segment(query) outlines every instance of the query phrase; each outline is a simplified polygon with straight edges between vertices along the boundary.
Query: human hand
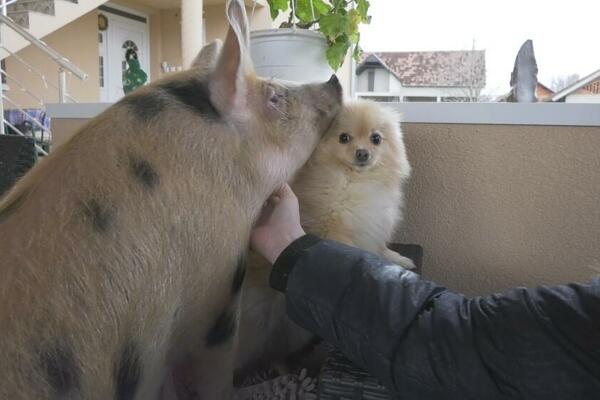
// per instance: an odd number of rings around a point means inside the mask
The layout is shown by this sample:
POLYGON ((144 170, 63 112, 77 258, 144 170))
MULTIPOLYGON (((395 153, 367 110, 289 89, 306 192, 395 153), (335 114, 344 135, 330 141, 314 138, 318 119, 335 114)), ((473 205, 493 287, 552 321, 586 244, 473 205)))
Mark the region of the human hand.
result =
POLYGON ((297 198, 289 186, 285 183, 279 190, 268 199, 256 224, 252 231, 250 240, 251 248, 260 254, 273 264, 284 249, 295 240, 300 237, 306 235, 300 224, 299 207, 297 198))

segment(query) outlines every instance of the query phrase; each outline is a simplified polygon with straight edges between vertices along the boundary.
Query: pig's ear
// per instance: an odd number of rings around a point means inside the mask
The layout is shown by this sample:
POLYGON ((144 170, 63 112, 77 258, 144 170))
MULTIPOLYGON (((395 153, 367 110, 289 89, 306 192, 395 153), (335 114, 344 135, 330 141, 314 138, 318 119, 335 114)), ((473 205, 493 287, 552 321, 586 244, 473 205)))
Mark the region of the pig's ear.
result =
POLYGON ((245 8, 241 0, 228 0, 226 7, 226 13, 229 24, 229 29, 215 69, 211 75, 209 83, 211 101, 221 115, 241 115, 245 110, 246 106, 249 81, 253 80, 253 69, 249 51, 249 28, 245 8))
POLYGON ((196 56, 191 65, 192 68, 201 68, 207 71, 213 70, 217 62, 222 46, 222 42, 220 39, 216 39, 203 47, 197 56, 196 56))

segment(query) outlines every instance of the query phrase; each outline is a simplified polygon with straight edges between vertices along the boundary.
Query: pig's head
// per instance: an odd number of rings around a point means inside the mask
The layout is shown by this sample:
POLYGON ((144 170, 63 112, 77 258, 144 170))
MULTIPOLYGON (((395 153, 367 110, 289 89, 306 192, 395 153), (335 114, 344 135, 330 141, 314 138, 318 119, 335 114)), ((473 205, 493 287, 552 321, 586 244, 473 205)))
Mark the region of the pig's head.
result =
POLYGON ((208 84, 212 103, 228 126, 242 137, 242 147, 248 157, 257 167, 264 184, 271 190, 286 181, 305 163, 321 137, 328 128, 339 110, 342 102, 342 89, 336 77, 332 76, 328 82, 319 84, 295 85, 273 80, 265 80, 255 76, 249 52, 249 35, 248 22, 244 6, 241 0, 229 0, 226 7, 226 12, 230 27, 226 38, 222 46, 215 44, 208 45, 198 57, 196 67, 210 68, 208 84))

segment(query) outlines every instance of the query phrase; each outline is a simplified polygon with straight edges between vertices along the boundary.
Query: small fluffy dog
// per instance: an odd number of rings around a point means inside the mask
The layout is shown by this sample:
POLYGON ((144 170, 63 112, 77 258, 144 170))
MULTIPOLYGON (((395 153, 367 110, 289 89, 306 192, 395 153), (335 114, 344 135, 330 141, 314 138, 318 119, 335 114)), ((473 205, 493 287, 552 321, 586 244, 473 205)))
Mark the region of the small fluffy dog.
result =
MULTIPOLYGON (((354 101, 346 104, 306 164, 295 177, 292 187, 299 199, 302 224, 306 231, 324 238, 331 239, 370 251, 406 268, 414 268, 412 261, 387 248, 397 223, 402 219, 403 185, 411 173, 400 128, 400 117, 392 110, 369 101, 354 101)), ((258 367, 271 366, 292 354, 297 353, 310 344, 314 336, 289 320, 285 313, 285 301, 283 295, 268 287, 268 276, 271 270, 257 254, 251 254, 248 267, 248 276, 242 302, 240 342, 237 364, 238 370, 247 371, 258 367)))
POLYGON ((355 101, 345 106, 332 127, 321 141, 306 165, 301 169, 292 186, 299 199, 302 223, 306 231, 321 237, 334 240, 372 252, 406 268, 414 268, 412 261, 387 248, 386 244, 391 238, 397 224, 402 218, 401 208, 403 204, 402 185, 411 173, 400 128, 400 117, 392 110, 369 101, 355 101))

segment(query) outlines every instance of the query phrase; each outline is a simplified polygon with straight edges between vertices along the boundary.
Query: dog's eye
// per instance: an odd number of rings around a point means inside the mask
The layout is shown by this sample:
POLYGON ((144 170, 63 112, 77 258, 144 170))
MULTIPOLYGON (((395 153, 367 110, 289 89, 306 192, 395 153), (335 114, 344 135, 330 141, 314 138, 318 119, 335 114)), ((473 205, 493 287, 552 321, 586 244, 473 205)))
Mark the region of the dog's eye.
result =
POLYGON ((382 139, 381 135, 376 133, 373 133, 370 138, 372 143, 376 145, 378 145, 381 143, 382 139))
POLYGON ((349 134, 345 133, 341 133, 339 136, 339 142, 343 144, 350 142, 351 138, 349 134))

